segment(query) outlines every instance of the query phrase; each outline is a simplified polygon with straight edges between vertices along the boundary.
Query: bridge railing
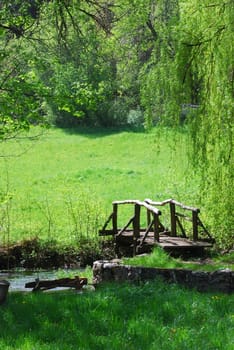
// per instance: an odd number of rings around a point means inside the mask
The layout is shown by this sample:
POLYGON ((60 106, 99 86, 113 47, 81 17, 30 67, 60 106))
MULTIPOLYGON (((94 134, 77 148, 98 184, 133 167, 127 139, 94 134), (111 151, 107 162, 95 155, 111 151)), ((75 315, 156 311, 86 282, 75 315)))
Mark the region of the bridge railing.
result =
POLYGON ((207 236, 209 240, 213 241, 213 239, 199 217, 200 209, 193 207, 185 205, 173 199, 169 199, 159 202, 153 201, 149 199, 145 199, 146 203, 153 206, 162 206, 169 205, 170 209, 170 223, 171 227, 170 231, 170 235, 176 237, 178 234, 178 228, 179 228, 183 237, 187 238, 186 231, 182 223, 181 219, 188 221, 192 223, 192 237, 195 242, 199 239, 199 227, 201 227, 207 236), (178 207, 185 211, 182 213, 178 212, 178 207), (188 212, 188 214, 183 213, 188 212))
POLYGON ((160 242, 160 234, 163 234, 174 237, 181 236, 185 238, 189 238, 186 233, 186 229, 183 220, 188 221, 192 223, 192 237, 193 241, 204 240, 211 242, 214 242, 210 234, 203 224, 199 216, 200 211, 198 208, 187 206, 172 199, 168 199, 161 202, 156 202, 146 198, 144 201, 134 200, 130 200, 116 201, 112 202, 113 210, 103 227, 99 232, 100 235, 113 235, 117 241, 122 237, 129 233, 129 237, 133 240, 133 252, 135 255, 137 248, 142 246, 150 232, 153 233, 155 243, 156 242, 160 242), (133 205, 133 213, 128 222, 124 226, 122 225, 119 229, 118 216, 119 206, 124 205, 133 205), (160 221, 161 212, 157 207, 159 206, 169 206, 170 214, 170 229, 167 230, 160 221), (147 218, 147 224, 142 227, 141 214, 143 208, 146 212, 147 218), (199 228, 202 228, 207 237, 204 239, 199 237, 199 228), (112 223, 112 229, 107 229, 107 227, 110 222, 112 223), (179 212, 179 209, 183 209, 183 213, 179 212))
POLYGON ((125 200, 121 201, 115 201, 112 203, 113 207, 113 211, 107 220, 103 227, 99 232, 102 235, 108 235, 112 234, 117 238, 127 231, 130 226, 133 238, 134 252, 138 244, 143 244, 149 233, 153 231, 154 233, 154 240, 159 242, 159 235, 162 230, 162 225, 159 219, 160 214, 161 216, 161 211, 154 206, 144 201, 134 200, 125 200), (123 205, 132 205, 134 209, 133 216, 129 220, 125 226, 119 229, 118 224, 118 208, 123 205), (142 228, 141 221, 141 215, 142 209, 146 209, 147 217, 152 217, 148 222, 148 228, 142 228), (106 228, 110 221, 112 221, 112 229, 108 230, 106 228), (141 234, 143 230, 143 235, 141 234))

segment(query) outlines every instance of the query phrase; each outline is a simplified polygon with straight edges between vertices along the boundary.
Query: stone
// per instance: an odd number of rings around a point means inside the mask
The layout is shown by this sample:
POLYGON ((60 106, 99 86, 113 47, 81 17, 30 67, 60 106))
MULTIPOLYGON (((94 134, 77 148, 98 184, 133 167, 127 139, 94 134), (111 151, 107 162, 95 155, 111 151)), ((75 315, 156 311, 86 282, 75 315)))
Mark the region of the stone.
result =
POLYGON ((211 291, 229 293, 233 293, 234 289, 234 272, 228 269, 211 272, 199 271, 194 271, 187 269, 178 269, 156 268, 138 267, 136 266, 124 265, 118 262, 104 261, 96 261, 93 266, 93 283, 98 284, 107 281, 112 281, 125 282, 123 281, 135 282, 146 281, 155 279, 159 277, 168 282, 181 284, 190 288, 195 288, 200 291, 211 291))
POLYGON ((8 292, 8 291, 10 284, 7 280, 0 280, 0 304, 3 304, 6 300, 8 292))

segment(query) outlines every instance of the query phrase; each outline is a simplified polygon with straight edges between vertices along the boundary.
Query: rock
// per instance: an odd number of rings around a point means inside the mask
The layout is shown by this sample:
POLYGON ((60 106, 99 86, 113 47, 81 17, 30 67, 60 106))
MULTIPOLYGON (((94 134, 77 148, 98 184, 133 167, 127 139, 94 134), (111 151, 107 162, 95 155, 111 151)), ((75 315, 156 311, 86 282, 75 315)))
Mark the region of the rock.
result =
POLYGON ((234 272, 229 269, 220 270, 212 272, 198 271, 194 271, 187 269, 177 269, 155 268, 139 267, 135 266, 123 265, 121 263, 108 261, 96 261, 93 266, 93 281, 95 285, 106 281, 117 281, 122 282, 124 281, 135 282, 151 280, 155 279, 159 277, 170 283, 177 283, 191 288, 195 288, 200 291, 211 291, 229 293, 233 293, 234 289, 234 272))
POLYGON ((89 284, 88 285, 84 285, 82 288, 82 292, 94 292, 96 290, 94 286, 89 284))

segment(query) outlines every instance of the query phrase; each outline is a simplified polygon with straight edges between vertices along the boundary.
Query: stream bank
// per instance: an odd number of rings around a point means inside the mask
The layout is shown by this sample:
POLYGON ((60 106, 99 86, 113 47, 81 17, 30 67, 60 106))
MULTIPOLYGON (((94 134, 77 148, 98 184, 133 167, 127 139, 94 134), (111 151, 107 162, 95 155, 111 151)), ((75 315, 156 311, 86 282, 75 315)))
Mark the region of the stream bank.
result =
MULTIPOLYGON (((58 270, 47 270, 49 271, 43 270, 32 271, 26 270, 14 270, 10 271, 0 271, 0 280, 7 280, 10 284, 9 288, 9 292, 24 292, 31 291, 31 289, 27 289, 25 288, 25 284, 29 282, 33 282, 37 279, 44 280, 52 280, 57 278, 58 274, 58 270)), ((75 275, 80 276, 84 270, 85 269, 68 269, 63 271, 65 275, 73 274, 77 274, 75 275)))
POLYGON ((114 242, 111 240, 96 241, 96 242, 86 240, 81 242, 76 246, 72 245, 62 246, 53 241, 40 241, 37 237, 29 240, 25 240, 8 246, 4 246, 0 248, 0 270, 8 270, 18 268, 31 269, 46 269, 44 270, 63 268, 77 268, 84 267, 88 265, 92 265, 94 261, 102 259, 111 259, 115 257, 114 246, 114 242))
POLYGON ((210 272, 206 271, 194 271, 189 269, 177 268, 154 268, 139 266, 124 265, 121 260, 115 259, 112 261, 107 261, 103 260, 94 262, 93 269, 93 281, 95 285, 105 282, 112 282, 114 281, 119 283, 124 282, 138 283, 145 282, 156 279, 161 279, 168 283, 174 283, 182 285, 189 288, 196 289, 201 292, 218 292, 230 294, 234 292, 234 271, 228 269, 218 270, 210 272))

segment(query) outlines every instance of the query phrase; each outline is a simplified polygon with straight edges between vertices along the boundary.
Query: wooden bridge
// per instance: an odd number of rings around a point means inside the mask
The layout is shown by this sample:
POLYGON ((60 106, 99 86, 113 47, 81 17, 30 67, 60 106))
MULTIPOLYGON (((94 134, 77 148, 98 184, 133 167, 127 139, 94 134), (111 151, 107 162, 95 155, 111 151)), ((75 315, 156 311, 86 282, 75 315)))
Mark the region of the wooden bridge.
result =
POLYGON ((204 249, 212 247, 214 240, 204 225, 199 217, 200 210, 197 208, 190 207, 171 199, 166 200, 162 202, 155 202, 149 199, 143 201, 133 200, 113 201, 113 210, 103 227, 98 233, 103 236, 111 235, 114 237, 116 250, 117 255, 135 255, 151 251, 154 246, 160 246, 165 250, 178 255, 182 255, 185 253, 203 253, 204 249), (130 205, 133 209, 132 215, 125 225, 120 228, 118 224, 119 219, 120 207, 130 205), (166 228, 161 221, 162 211, 157 208, 162 207, 167 208, 170 228, 166 228), (142 223, 142 213, 145 213, 143 225, 142 223), (111 225, 111 228, 107 228, 111 225))

